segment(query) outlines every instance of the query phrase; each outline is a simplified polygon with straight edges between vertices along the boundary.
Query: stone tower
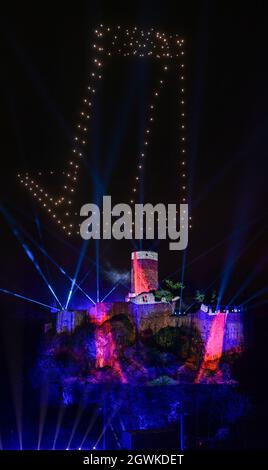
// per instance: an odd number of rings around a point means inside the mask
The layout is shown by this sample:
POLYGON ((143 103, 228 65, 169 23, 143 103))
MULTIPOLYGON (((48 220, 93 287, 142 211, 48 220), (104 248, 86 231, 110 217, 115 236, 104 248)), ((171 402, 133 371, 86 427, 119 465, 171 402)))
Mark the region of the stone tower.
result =
POLYGON ((131 255, 131 294, 132 296, 158 289, 158 255, 156 252, 148 251, 134 251, 131 255))

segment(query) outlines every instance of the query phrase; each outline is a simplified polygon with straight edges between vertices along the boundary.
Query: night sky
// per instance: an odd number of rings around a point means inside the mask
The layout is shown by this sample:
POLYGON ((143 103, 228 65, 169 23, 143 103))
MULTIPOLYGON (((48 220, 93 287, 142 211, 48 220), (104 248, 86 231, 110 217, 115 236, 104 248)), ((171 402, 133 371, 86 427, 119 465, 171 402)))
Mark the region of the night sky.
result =
MULTIPOLYGON (((70 275, 74 275, 82 241, 66 238, 32 200, 16 178, 18 171, 38 172, 52 169, 57 173, 48 183, 54 193, 61 185, 61 172, 69 157, 81 101, 86 87, 92 53, 90 46, 92 32, 97 24, 151 27, 182 35, 186 41, 187 139, 188 181, 190 186, 193 223, 187 254, 168 251, 167 241, 157 245, 143 244, 147 247, 158 247, 160 263, 160 279, 170 276, 177 280, 181 278, 181 270, 184 257, 186 265, 184 282, 192 292, 196 289, 223 289, 223 300, 227 303, 242 289, 235 302, 244 302, 251 298, 252 313, 264 311, 267 298, 267 222, 268 118, 267 16, 264 11, 265 2, 195 2, 179 1, 173 2, 106 2, 96 1, 55 4, 41 3, 30 7, 25 4, 1 14, 2 53, 1 58, 1 181, 0 188, 1 206, 7 216, 1 215, 1 258, 0 287, 52 305, 53 297, 11 230, 18 224, 60 264, 70 275)), ((148 97, 154 82, 154 67, 128 58, 126 62, 118 59, 107 66, 93 126, 94 131, 87 147, 87 158, 82 170, 83 184, 77 193, 77 207, 92 201, 97 173, 101 182, 108 164, 110 169, 106 194, 111 194, 115 202, 128 202, 148 97)), ((171 72, 171 84, 160 107, 155 141, 149 151, 144 180, 144 199, 151 202, 176 202, 180 182, 176 169, 176 127, 177 111, 174 106, 175 83, 171 72)), ((23 356, 24 344, 28 352, 35 349, 46 311, 40 307, 0 293, 4 342, 6 349, 14 355, 3 367, 19 368, 18 358, 23 356), (33 330, 32 341, 28 345, 27 334, 33 330)), ((111 269, 128 271, 130 264, 130 252, 134 246, 129 241, 100 243, 100 281, 101 297, 114 285, 107 280, 106 271, 111 269)), ((30 241, 25 239, 58 295, 65 302, 70 284, 44 257, 30 241)), ((92 296, 96 296, 95 245, 89 244, 77 279, 93 268, 82 287, 92 296)), ((118 296, 126 295, 127 289, 118 289, 118 296)), ((77 296, 77 303, 82 306, 82 296, 77 296)))
MULTIPOLYGON (((90 44, 93 27, 101 21, 105 24, 140 25, 145 29, 153 26, 168 32, 179 32, 186 40, 187 136, 188 181, 190 186, 193 222, 187 254, 186 282, 194 288, 207 288, 212 281, 217 290, 230 263, 226 291, 227 303, 251 272, 255 273, 240 297, 242 302, 265 286, 267 224, 266 215, 267 185, 266 131, 267 69, 265 65, 266 37, 262 2, 257 2, 253 8, 237 4, 236 8, 210 2, 177 2, 173 5, 142 6, 137 3, 126 11, 121 8, 110 8, 99 2, 81 2, 75 8, 30 10, 23 8, 4 16, 1 25, 4 46, 1 78, 2 116, 2 148, 1 199, 5 208, 36 237, 33 216, 39 218, 47 251, 72 272, 75 268, 77 252, 71 248, 66 250, 66 239, 43 212, 33 205, 32 200, 15 178, 18 171, 29 171, 32 175, 39 171, 55 170, 56 174, 48 183, 54 195, 62 184, 61 173, 69 157, 81 102, 86 86, 92 54, 90 44)), ((78 209, 84 202, 92 202, 97 171, 101 184, 108 165, 110 178, 105 193, 112 195, 114 202, 128 202, 135 173, 137 149, 141 139, 148 96, 154 84, 154 68, 137 60, 116 60, 105 68, 101 94, 86 152, 86 161, 82 169, 83 181, 76 197, 78 209)), ((180 184, 177 168, 177 109, 172 104, 176 95, 176 86, 171 72, 170 85, 165 92, 157 117, 156 137, 147 157, 144 184, 144 201, 176 203, 180 184)), ((19 292, 28 291, 27 276, 28 262, 6 223, 2 221, 2 256, 9 271, 2 270, 1 279, 4 288, 16 285, 19 292), (15 269, 19 259, 22 270, 15 269)), ((129 269, 129 250, 134 248, 129 241, 101 244, 101 269, 105 269, 105 263, 111 263, 115 269, 129 269)), ((168 245, 166 241, 158 246, 160 257, 160 279, 181 268, 182 254, 168 252, 168 245)), ((89 256, 94 257, 94 244, 88 248, 89 256)), ((79 241, 71 241, 72 246, 79 249, 79 241)))

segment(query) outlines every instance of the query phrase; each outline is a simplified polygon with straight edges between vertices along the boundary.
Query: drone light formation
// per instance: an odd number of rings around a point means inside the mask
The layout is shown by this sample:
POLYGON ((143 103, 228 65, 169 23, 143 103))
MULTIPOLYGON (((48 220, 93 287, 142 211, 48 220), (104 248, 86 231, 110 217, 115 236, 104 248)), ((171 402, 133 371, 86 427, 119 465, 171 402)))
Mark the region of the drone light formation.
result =
MULTIPOLYGON (((79 119, 75 127, 74 143, 67 167, 63 172, 64 180, 61 193, 57 195, 51 195, 39 181, 28 173, 18 175, 20 182, 43 208, 55 223, 69 236, 79 233, 79 226, 75 221, 78 213, 75 207, 74 198, 79 182, 79 171, 81 163, 88 140, 90 120, 93 118, 94 98, 98 90, 98 85, 103 76, 103 70, 107 60, 117 56, 138 58, 142 60, 154 60, 159 62, 160 68, 160 76, 152 92, 148 110, 143 143, 137 159, 136 172, 133 179, 133 185, 131 189, 130 203, 134 205, 138 198, 138 185, 143 175, 144 163, 151 140, 151 133, 156 116, 157 104, 163 87, 167 84, 166 75, 169 69, 173 64, 177 68, 178 88, 178 106, 179 110, 178 131, 180 191, 181 189, 180 199, 182 203, 187 203, 186 139, 185 100, 185 85, 184 40, 177 34, 169 34, 152 28, 146 31, 137 27, 125 28, 120 26, 110 27, 100 24, 95 30, 92 45, 93 53, 92 64, 86 93, 82 99, 82 103, 79 114, 79 119)), ((42 177, 42 171, 37 174, 42 177)))

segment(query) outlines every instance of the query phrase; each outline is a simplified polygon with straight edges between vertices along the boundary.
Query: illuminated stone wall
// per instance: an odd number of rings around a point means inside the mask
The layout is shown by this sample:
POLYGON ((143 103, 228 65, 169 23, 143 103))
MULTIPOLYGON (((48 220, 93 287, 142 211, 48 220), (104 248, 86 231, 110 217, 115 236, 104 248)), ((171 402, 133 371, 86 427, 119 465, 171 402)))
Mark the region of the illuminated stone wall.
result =
MULTIPOLYGON (((56 328, 57 333, 67 332, 72 333, 78 326, 87 321, 100 325, 116 316, 123 315, 127 316, 135 328, 140 332, 147 330, 151 330, 153 334, 157 333, 160 329, 168 327, 181 327, 185 326, 190 329, 194 328, 198 330, 205 345, 208 342, 212 327, 213 322, 216 316, 200 311, 183 316, 176 316, 172 315, 172 307, 169 303, 137 304, 124 302, 98 303, 87 311, 66 311, 58 312, 56 328)), ((228 313, 224 323, 223 341, 222 350, 224 352, 244 345, 243 318, 243 313, 228 313)), ((217 325, 215 333, 217 337, 217 325)), ((219 331, 219 335, 223 333, 219 331)))
POLYGON ((70 333, 70 334, 74 332, 76 328, 86 322, 88 317, 87 311, 80 310, 74 311, 70 311, 65 310, 57 312, 56 329, 57 334, 64 333, 70 333))

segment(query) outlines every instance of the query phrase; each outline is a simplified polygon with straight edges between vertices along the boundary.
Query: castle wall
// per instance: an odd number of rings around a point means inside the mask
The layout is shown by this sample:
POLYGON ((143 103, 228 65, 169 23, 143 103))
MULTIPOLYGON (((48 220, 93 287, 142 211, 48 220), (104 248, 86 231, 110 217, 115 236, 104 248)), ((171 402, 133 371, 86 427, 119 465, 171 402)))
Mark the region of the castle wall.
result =
POLYGON ((129 303, 123 302, 104 302, 102 303, 98 303, 95 305, 90 307, 88 311, 89 321, 97 324, 101 324, 105 321, 110 319, 118 315, 125 315, 130 318, 130 312, 129 303))
MULTIPOLYGON (((89 313, 91 320, 101 323, 117 315, 126 315, 133 324, 141 332, 148 329, 152 330, 153 334, 157 333, 160 329, 167 327, 180 327, 184 326, 190 328, 197 328, 205 345, 208 341, 212 324, 215 315, 211 315, 200 310, 194 313, 190 313, 184 316, 176 316, 172 315, 172 307, 169 303, 139 304, 120 302, 115 302, 96 305, 95 307, 91 307, 89 313)), ((238 347, 243 346, 244 342, 244 337, 242 317, 242 313, 229 313, 227 314, 221 314, 226 316, 224 326, 223 343, 222 348, 223 352, 238 347)))
MULTIPOLYGON (((157 333, 160 329, 168 327, 179 327, 196 328, 199 332, 204 344, 208 343, 212 328, 213 321, 217 315, 210 315, 206 312, 200 311, 183 316, 176 316, 172 315, 173 306, 168 303, 136 304, 129 302, 108 302, 97 304, 89 308, 88 312, 82 311, 64 311, 58 312, 56 328, 58 333, 67 332, 71 333, 87 319, 95 324, 100 325, 116 316, 121 315, 127 316, 133 325, 138 331, 151 330, 153 334, 157 333)), ((243 318, 241 313, 229 313, 227 314, 218 314, 225 316, 223 325, 224 331, 218 333, 223 336, 222 347, 222 352, 244 346, 243 318)), ((213 330, 217 329, 212 333, 217 335, 217 330, 218 326, 213 325, 213 330)))
POLYGON ((64 333, 70 333, 70 334, 74 332, 76 328, 85 322, 87 318, 87 312, 78 310, 76 311, 71 311, 64 310, 57 312, 56 328, 56 332, 59 334, 64 333))

